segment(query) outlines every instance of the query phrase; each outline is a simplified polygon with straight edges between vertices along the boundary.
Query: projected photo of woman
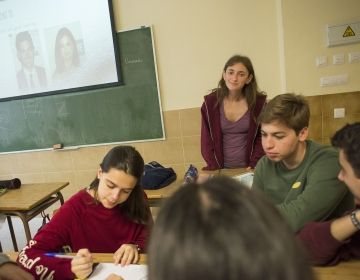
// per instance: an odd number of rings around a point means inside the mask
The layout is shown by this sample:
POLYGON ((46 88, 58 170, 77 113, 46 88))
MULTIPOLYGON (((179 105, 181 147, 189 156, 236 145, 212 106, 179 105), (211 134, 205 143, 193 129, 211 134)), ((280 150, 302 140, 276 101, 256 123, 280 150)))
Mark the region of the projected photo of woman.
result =
POLYGON ((54 80, 60 81, 68 78, 75 73, 80 66, 80 62, 79 53, 76 41, 73 34, 67 27, 62 27, 58 32, 56 36, 55 45, 55 70, 53 76, 54 80))

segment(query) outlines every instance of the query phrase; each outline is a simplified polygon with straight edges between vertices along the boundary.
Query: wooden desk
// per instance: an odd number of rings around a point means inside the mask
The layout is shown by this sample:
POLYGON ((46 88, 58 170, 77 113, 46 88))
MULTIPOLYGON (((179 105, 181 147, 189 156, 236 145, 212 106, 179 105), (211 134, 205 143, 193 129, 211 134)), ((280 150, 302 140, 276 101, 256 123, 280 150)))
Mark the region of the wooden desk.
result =
MULTIPOLYGON (((312 267, 317 280, 356 280, 360 279, 360 260, 354 260, 346 262, 342 262, 335 266, 327 267, 312 267)), ((113 254, 105 253, 93 253, 93 255, 95 262, 104 262, 113 263, 113 254)), ((140 259, 139 264, 147 264, 147 254, 140 254, 140 259)), ((17 257, 18 253, 16 252, 5 253, 10 257, 11 260, 15 261, 17 257)))
POLYGON ((314 267, 313 269, 317 280, 356 280, 360 279, 360 260, 353 260, 346 262, 342 262, 335 266, 327 267, 314 267))
POLYGON ((28 242, 31 238, 31 235, 29 225, 29 221, 53 204, 59 200, 61 205, 65 202, 60 191, 70 183, 66 182, 57 182, 55 183, 23 184, 19 189, 13 189, 8 191, 0 197, 0 214, 6 215, 14 248, 15 251, 18 251, 16 239, 11 219, 11 216, 17 216, 22 220, 24 227, 26 237, 28 242))
MULTIPOLYGON (((93 259, 94 257, 94 262, 113 263, 113 254, 109 253, 92 253, 93 259)), ((18 252, 7 252, 5 253, 12 261, 16 261, 18 254, 18 252)), ((140 259, 138 263, 139 264, 147 264, 147 254, 140 254, 140 259)), ((75 253, 71 253, 73 254, 68 254, 71 255, 75 255, 75 253)))
MULTIPOLYGON (((150 206, 151 207, 158 207, 164 199, 172 195, 181 186, 183 182, 183 177, 178 175, 178 179, 174 182, 167 186, 163 188, 155 190, 144 190, 147 195, 150 206)), ((210 171, 200 171, 200 172, 213 175, 218 175, 233 176, 241 174, 247 171, 246 170, 245 168, 238 168, 236 169, 225 169, 210 171)))
POLYGON ((247 168, 236 168, 232 169, 222 169, 219 171, 219 175, 223 175, 232 177, 233 176, 239 175, 243 173, 248 172, 246 169, 247 168))
POLYGON ((145 190, 145 192, 148 198, 148 201, 150 205, 150 207, 158 207, 164 199, 168 197, 172 194, 180 187, 183 182, 183 180, 177 180, 175 181, 169 185, 163 188, 154 190, 145 190))

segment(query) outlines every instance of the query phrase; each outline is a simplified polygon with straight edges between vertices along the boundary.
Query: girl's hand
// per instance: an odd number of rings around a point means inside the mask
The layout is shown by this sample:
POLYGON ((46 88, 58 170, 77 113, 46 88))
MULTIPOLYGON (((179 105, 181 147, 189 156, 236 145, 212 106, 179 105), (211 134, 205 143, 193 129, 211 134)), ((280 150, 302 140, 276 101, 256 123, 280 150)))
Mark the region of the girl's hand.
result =
POLYGON ((76 278, 83 279, 84 279, 89 275, 91 274, 93 267, 93 259, 91 254, 88 249, 80 249, 77 253, 75 258, 72 259, 71 264, 71 270, 76 276, 76 278))
POLYGON ((139 253, 138 246, 134 244, 124 244, 115 252, 114 257, 114 261, 115 265, 120 263, 122 267, 123 266, 128 265, 132 263, 137 263, 139 260, 139 253))

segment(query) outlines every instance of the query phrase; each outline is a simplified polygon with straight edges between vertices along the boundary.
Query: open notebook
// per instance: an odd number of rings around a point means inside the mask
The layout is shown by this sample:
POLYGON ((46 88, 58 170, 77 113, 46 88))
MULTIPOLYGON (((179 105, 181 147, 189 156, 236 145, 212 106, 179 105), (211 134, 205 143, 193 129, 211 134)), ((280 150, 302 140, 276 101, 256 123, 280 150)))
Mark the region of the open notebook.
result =
POLYGON ((253 187, 252 186, 254 174, 253 172, 249 172, 234 176, 232 177, 237 180, 249 188, 253 187))
POLYGON ((112 264, 114 263, 99 263, 95 269, 95 270, 92 275, 87 279, 96 280, 102 280, 106 279, 109 275, 113 273, 118 275, 120 276, 125 280, 147 280, 148 271, 147 270, 147 265, 130 265, 122 267, 123 266, 112 264))

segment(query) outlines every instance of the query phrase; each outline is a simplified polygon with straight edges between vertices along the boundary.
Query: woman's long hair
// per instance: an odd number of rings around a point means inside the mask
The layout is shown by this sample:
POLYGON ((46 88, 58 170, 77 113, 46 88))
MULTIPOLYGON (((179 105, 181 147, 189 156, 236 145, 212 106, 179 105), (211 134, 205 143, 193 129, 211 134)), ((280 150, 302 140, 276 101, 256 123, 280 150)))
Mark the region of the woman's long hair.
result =
MULTIPOLYGON (((144 169, 144 160, 136 149, 131 146, 116 146, 107 153, 100 165, 102 172, 108 172, 112 168, 123 171, 137 179, 137 183, 126 201, 119 205, 120 210, 129 218, 141 223, 146 224, 150 221, 150 213, 147 200, 141 184, 141 179, 144 169)), ((97 191, 99 184, 99 179, 96 177, 90 185, 90 189, 95 190, 95 199, 97 196, 97 191)))
MULTIPOLYGON (((252 77, 251 81, 247 84, 245 84, 242 90, 242 93, 246 99, 250 111, 253 109, 256 103, 256 99, 258 95, 264 95, 264 92, 260 92, 258 88, 257 82, 253 66, 251 61, 248 57, 239 55, 234 55, 226 62, 223 69, 223 73, 225 73, 228 67, 232 66, 236 64, 240 63, 244 65, 248 72, 252 77)), ((224 98, 228 96, 229 92, 222 74, 222 76, 216 89, 215 88, 218 103, 221 103, 224 99, 224 98)))
POLYGON ((57 73, 61 73, 65 70, 65 66, 63 58, 60 51, 61 47, 61 43, 60 42, 63 37, 68 37, 72 44, 73 48, 73 53, 72 62, 73 66, 77 66, 76 67, 80 65, 80 61, 79 54, 77 46, 76 41, 72 33, 68 28, 64 27, 58 31, 56 38, 55 45, 55 57, 56 71, 57 73))

